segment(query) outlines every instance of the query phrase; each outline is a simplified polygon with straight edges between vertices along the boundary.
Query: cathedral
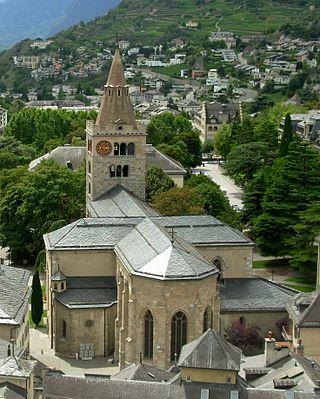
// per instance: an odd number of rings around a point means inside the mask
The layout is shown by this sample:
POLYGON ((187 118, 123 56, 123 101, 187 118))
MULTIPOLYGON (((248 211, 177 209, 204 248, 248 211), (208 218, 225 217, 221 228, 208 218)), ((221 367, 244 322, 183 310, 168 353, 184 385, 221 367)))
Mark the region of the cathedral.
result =
POLYGON ((116 49, 96 121, 88 121, 86 129, 86 217, 45 235, 47 284, 48 290, 48 328, 51 345, 55 353, 76 358, 88 359, 98 356, 111 356, 122 368, 143 358, 144 362, 163 369, 167 368, 176 361, 183 345, 194 340, 209 328, 221 330, 219 280, 226 278, 239 278, 247 276, 251 266, 253 243, 241 233, 210 216, 186 216, 162 217, 145 202, 146 140, 146 130, 135 118, 129 96, 129 88, 125 80, 120 52, 116 49))

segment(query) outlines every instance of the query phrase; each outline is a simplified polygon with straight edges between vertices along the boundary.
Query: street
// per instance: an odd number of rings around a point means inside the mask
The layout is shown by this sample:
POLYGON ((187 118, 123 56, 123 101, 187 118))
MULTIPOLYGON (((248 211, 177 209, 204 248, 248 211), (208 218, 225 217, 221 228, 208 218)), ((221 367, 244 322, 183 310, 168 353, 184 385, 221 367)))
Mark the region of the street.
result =
POLYGON ((213 181, 219 185, 222 191, 224 191, 228 198, 231 206, 236 206, 242 210, 243 204, 241 199, 243 195, 242 189, 235 185, 232 179, 227 176, 223 175, 223 169, 219 167, 219 163, 212 163, 204 162, 204 166, 200 166, 194 169, 194 173, 199 173, 201 172, 209 176, 213 181))

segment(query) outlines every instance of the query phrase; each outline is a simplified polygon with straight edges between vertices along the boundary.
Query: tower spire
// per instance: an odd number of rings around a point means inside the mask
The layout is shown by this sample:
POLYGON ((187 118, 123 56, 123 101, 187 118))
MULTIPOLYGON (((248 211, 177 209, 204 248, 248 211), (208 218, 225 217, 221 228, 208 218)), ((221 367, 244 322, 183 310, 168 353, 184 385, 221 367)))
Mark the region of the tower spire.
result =
POLYGON ((114 55, 107 82, 105 86, 104 92, 99 112, 97 117, 96 124, 101 126, 114 125, 118 123, 136 126, 136 123, 130 99, 129 94, 129 87, 126 82, 124 74, 124 69, 119 49, 117 48, 114 55))

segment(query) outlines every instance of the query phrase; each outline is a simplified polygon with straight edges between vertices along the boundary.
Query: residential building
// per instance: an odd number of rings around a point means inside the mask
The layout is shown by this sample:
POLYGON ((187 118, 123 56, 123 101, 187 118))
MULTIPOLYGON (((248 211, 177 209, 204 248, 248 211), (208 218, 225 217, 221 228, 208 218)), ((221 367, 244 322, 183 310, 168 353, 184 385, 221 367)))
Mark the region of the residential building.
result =
POLYGON ((17 67, 25 67, 33 69, 35 69, 39 67, 40 63, 41 60, 39 56, 23 55, 19 56, 15 56, 13 57, 14 65, 17 67))
POLYGON ((194 117, 194 127, 200 131, 200 137, 201 141, 209 140, 213 140, 215 135, 219 128, 221 126, 226 123, 230 123, 237 117, 241 118, 241 103, 237 103, 233 102, 225 104, 223 104, 216 102, 203 102, 201 109, 194 117))

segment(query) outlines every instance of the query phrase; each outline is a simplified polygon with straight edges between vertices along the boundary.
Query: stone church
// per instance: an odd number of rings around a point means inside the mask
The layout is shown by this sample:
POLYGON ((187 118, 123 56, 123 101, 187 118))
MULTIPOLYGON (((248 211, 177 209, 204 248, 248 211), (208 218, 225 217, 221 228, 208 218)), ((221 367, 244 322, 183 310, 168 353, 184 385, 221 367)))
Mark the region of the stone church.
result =
POLYGON ((116 51, 105 88, 97 121, 87 121, 86 178, 87 191, 86 195, 87 217, 45 235, 47 283, 48 291, 48 324, 51 346, 57 354, 73 357, 90 358, 97 356, 112 356, 121 368, 139 360, 141 355, 145 362, 160 368, 168 368, 179 356, 182 346, 198 337, 209 328, 220 329, 220 312, 219 279, 246 277, 251 267, 253 243, 238 231, 233 229, 211 216, 194 216, 162 217, 145 202, 146 140, 146 130, 135 119, 124 74, 120 52, 116 51))

